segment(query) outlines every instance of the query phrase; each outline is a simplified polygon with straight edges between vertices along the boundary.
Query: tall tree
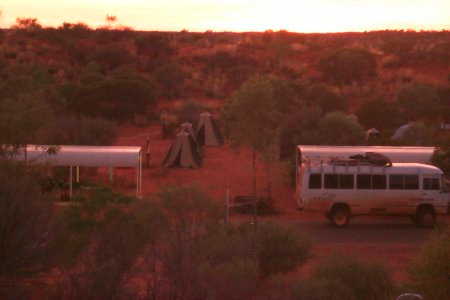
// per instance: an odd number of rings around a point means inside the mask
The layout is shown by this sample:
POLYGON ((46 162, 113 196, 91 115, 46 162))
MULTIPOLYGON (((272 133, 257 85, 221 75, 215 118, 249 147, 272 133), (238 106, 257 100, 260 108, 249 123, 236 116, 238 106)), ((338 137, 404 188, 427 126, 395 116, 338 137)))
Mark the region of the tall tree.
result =
MULTIPOLYGON (((233 144, 240 146, 249 146, 253 151, 253 185, 254 193, 256 194, 255 156, 258 152, 268 161, 274 160, 278 155, 276 150, 279 145, 280 130, 283 118, 291 109, 296 102, 296 96, 293 89, 288 82, 272 77, 262 77, 258 76, 246 82, 228 101, 224 109, 224 116, 226 120, 229 136, 233 144)), ((268 189, 270 190, 270 177, 268 189)))

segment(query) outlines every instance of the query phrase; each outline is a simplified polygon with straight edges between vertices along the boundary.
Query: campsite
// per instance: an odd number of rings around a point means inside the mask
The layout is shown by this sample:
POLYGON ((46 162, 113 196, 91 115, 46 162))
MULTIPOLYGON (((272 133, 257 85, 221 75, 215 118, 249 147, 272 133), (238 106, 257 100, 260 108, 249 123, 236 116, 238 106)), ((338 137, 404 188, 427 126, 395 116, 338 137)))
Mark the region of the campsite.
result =
POLYGON ((110 16, 107 25, 95 29, 81 23, 65 23, 58 27, 43 27, 37 19, 19 19, 8 29, 0 29, 0 164, 0 241, 0 299, 157 299, 168 300, 253 299, 257 300, 394 299, 402 293, 420 293, 427 299, 448 300, 450 282, 446 276, 449 255, 450 201, 436 209, 431 205, 447 197, 450 172, 450 133, 449 129, 450 69, 447 51, 450 40, 449 31, 375 31, 355 33, 305 34, 285 31, 243 32, 140 31, 118 26, 110 16), (354 212, 374 193, 383 193, 384 204, 369 211, 352 215, 340 227, 323 211, 310 211, 300 206, 311 179, 304 174, 320 176, 320 193, 307 195, 311 200, 336 198, 337 193, 352 196, 356 205, 347 207, 354 212), (408 214, 385 214, 393 203, 384 195, 407 195, 393 204, 413 207, 408 214), (431 222, 417 222, 426 203, 431 222), (401 181, 400 188, 394 186, 394 177, 401 181), (301 173, 303 167, 309 168, 310 173, 301 173))

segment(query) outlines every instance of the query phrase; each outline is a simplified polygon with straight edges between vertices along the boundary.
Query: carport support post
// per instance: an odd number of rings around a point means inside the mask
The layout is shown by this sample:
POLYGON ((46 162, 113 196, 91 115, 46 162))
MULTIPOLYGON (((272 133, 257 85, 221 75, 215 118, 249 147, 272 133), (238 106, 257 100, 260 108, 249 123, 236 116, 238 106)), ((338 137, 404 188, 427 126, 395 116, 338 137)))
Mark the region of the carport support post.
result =
POLYGON ((252 159, 253 177, 253 188, 254 206, 254 211, 253 222, 256 227, 257 223, 257 206, 256 187, 256 152, 254 148, 252 151, 252 159))
POLYGON ((142 192, 142 157, 140 154, 139 161, 139 176, 138 193, 139 195, 137 196, 140 196, 142 192))
POLYGON ((72 184, 73 178, 73 169, 72 171, 73 167, 71 165, 69 168, 70 172, 69 170, 69 198, 72 198, 72 194, 73 188, 72 184))
POLYGON ((112 185, 113 182, 113 167, 109 167, 109 180, 112 185))
POLYGON ((229 222, 229 218, 230 202, 230 189, 231 188, 227 187, 226 192, 226 208, 225 223, 228 224, 229 222))
POLYGON ((138 161, 138 165, 136 168, 136 196, 137 198, 141 197, 141 193, 142 187, 141 189, 142 183, 142 152, 139 153, 138 161))

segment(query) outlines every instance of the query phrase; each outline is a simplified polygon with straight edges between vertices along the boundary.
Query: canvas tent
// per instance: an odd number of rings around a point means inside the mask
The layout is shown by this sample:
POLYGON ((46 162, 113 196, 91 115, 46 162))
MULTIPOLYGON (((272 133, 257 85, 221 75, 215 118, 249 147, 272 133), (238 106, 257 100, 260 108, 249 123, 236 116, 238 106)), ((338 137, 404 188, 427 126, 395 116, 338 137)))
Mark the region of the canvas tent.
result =
POLYGON ((401 126, 396 130, 391 138, 391 140, 398 140, 402 139, 405 135, 412 127, 414 123, 410 122, 410 123, 405 124, 401 126))
POLYGON ((24 161, 28 163, 39 163, 48 164, 52 166, 62 166, 69 167, 70 172, 69 179, 69 187, 70 197, 72 194, 73 170, 75 166, 75 179, 79 182, 79 167, 109 167, 110 171, 110 178, 112 181, 113 167, 128 167, 136 169, 136 192, 137 196, 141 194, 142 174, 142 147, 126 146, 57 146, 55 151, 48 151, 53 146, 41 145, 27 145, 26 148, 22 148, 14 157, 14 159, 24 161))
POLYGON ((184 131, 190 134, 193 138, 196 143, 196 135, 194 130, 193 127, 192 123, 188 122, 187 122, 180 124, 180 128, 179 132, 184 131))
POLYGON ((207 146, 219 146, 223 144, 223 138, 217 125, 215 120, 213 119, 211 113, 205 112, 200 114, 200 119, 196 133, 197 141, 200 146, 206 145, 207 146))
POLYGON ((380 131, 375 128, 371 128, 366 131, 366 140, 370 140, 368 139, 373 138, 375 137, 375 138, 380 136, 380 131))
POLYGON ((174 141, 170 147, 168 152, 163 162, 163 167, 172 167, 195 168, 199 168, 201 165, 201 157, 196 144, 192 136, 188 133, 184 131, 180 131, 176 136, 174 141))

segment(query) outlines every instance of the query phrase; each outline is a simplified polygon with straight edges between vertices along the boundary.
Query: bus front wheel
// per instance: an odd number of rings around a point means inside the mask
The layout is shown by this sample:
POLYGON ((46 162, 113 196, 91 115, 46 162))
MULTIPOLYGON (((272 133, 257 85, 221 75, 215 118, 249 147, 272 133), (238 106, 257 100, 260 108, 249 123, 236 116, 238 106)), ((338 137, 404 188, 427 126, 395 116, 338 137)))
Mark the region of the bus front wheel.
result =
POLYGON ((343 205, 334 206, 330 214, 330 219, 332 223, 335 227, 341 228, 347 226, 350 220, 350 213, 349 208, 343 205))

